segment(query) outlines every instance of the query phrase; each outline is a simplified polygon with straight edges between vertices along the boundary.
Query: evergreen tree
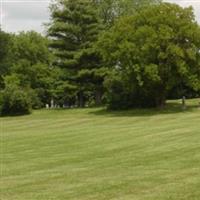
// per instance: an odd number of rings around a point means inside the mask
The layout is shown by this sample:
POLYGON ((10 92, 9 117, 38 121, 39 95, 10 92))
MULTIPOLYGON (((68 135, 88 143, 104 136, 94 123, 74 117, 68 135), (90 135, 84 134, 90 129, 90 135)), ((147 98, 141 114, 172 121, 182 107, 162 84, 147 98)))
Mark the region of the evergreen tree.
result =
POLYGON ((96 88, 94 87, 95 81, 94 77, 95 70, 101 67, 100 63, 100 59, 95 50, 94 44, 97 39, 99 32, 101 29, 101 24, 98 17, 98 12, 96 12, 96 5, 95 1, 91 0, 58 0, 56 4, 52 5, 51 10, 51 23, 49 27, 49 35, 53 41, 50 46, 57 58, 55 64, 63 69, 63 71, 66 75, 65 81, 73 86, 77 86, 77 103, 79 107, 84 107, 87 96, 86 93, 89 91, 94 94, 96 88))

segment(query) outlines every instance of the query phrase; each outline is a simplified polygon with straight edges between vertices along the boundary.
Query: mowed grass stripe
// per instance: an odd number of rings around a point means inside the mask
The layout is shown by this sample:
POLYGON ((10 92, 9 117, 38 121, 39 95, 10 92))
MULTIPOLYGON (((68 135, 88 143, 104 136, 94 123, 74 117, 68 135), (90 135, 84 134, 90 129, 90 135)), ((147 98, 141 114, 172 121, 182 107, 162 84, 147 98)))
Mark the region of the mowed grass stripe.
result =
POLYGON ((188 107, 187 111, 182 111, 180 105, 174 105, 178 102, 171 101, 165 111, 151 109, 147 110, 136 110, 112 112, 107 112, 103 108, 60 110, 45 110, 35 111, 32 115, 20 117, 14 117, 0 118, 3 129, 1 136, 1 143, 3 151, 1 153, 1 167, 3 171, 0 182, 1 192, 0 199, 7 200, 63 200, 67 199, 94 200, 110 199, 137 200, 199 200, 200 190, 200 110, 197 106, 199 99, 188 101, 188 107))

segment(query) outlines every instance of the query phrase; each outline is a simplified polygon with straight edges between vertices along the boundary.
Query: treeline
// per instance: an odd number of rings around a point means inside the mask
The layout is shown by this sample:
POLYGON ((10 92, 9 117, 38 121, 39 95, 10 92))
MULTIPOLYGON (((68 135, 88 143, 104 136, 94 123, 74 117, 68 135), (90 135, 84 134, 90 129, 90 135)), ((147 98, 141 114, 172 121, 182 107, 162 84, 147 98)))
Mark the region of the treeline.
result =
POLYGON ((106 105, 112 109, 124 109, 134 107, 163 107, 167 98, 179 98, 183 95, 190 97, 195 97, 199 95, 200 87, 200 28, 195 19, 192 7, 182 8, 176 4, 162 3, 157 0, 59 0, 50 6, 51 14, 51 19, 47 27, 47 33, 45 37, 33 31, 19 34, 10 34, 0 31, 0 111, 2 115, 29 113, 32 108, 42 108, 53 100, 55 104, 61 107, 78 107, 106 105))

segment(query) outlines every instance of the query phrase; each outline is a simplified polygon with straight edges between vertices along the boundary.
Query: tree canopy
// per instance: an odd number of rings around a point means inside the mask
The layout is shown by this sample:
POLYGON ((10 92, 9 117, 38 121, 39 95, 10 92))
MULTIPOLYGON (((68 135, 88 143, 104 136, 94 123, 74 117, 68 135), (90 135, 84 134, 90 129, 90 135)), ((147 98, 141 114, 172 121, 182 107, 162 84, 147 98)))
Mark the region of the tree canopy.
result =
POLYGON ((124 90, 126 98, 133 104, 138 101, 134 98, 139 98, 140 103, 143 105, 143 100, 153 106, 163 106, 169 91, 174 87, 181 84, 187 85, 197 91, 200 87, 200 30, 199 26, 195 21, 192 8, 183 8, 175 4, 163 3, 162 4, 153 6, 143 10, 138 14, 121 18, 109 31, 103 34, 99 41, 99 50, 106 61, 110 63, 110 67, 114 70, 116 75, 119 76, 123 86, 122 90, 124 90))

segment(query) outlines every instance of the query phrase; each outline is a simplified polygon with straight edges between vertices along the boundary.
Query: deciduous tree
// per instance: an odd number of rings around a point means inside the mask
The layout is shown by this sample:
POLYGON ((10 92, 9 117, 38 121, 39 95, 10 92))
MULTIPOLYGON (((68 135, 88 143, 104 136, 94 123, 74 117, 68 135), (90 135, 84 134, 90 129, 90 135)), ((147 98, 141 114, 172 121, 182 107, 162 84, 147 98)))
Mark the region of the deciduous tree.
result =
POLYGON ((123 17, 114 27, 102 36, 99 43, 99 50, 106 61, 110 63, 110 67, 121 77, 122 85, 127 96, 127 101, 132 102, 132 106, 134 106, 136 98, 139 98, 141 103, 144 101, 149 102, 153 102, 149 105, 153 106, 157 105, 162 107, 165 103, 166 98, 169 92, 173 87, 183 83, 197 91, 200 89, 200 28, 195 20, 193 10, 191 7, 187 8, 183 8, 177 5, 168 3, 162 3, 162 4, 149 7, 136 15, 123 17))

